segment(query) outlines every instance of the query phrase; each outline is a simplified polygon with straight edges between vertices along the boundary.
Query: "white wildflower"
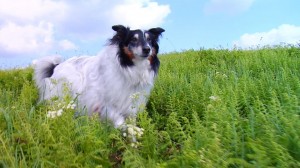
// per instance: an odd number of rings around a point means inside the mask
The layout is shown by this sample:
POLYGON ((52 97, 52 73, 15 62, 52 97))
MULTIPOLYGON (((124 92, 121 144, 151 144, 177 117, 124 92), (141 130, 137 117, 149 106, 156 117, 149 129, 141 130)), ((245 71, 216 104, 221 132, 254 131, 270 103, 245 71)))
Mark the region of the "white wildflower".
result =
POLYGON ((71 109, 71 104, 68 104, 66 108, 67 109, 71 109))
POLYGON ((47 116, 49 118, 55 118, 57 114, 56 115, 56 111, 48 111, 47 116))
POLYGON ((132 136, 133 135, 135 135, 135 132, 133 128, 131 127, 130 126, 127 130, 128 134, 132 136))
POLYGON ((58 103, 57 105, 58 107, 62 107, 64 105, 62 103, 58 103))
POLYGON ((129 145, 134 148, 139 148, 137 147, 141 145, 141 143, 137 142, 133 142, 129 145))
POLYGON ((67 105, 66 109, 75 109, 76 107, 76 103, 75 105, 74 101, 72 101, 67 105))
POLYGON ((127 128, 131 127, 132 128, 135 126, 131 124, 126 124, 127 128))
POLYGON ((130 94, 130 98, 135 100, 135 99, 139 98, 139 97, 141 93, 139 92, 135 92, 137 93, 133 93, 131 96, 130 94))
POLYGON ((142 137, 144 129, 137 127, 135 127, 136 134, 138 138, 142 137))
POLYGON ((56 113, 57 116, 61 116, 63 112, 62 108, 61 110, 60 108, 56 113))
POLYGON ((137 135, 139 137, 141 137, 143 134, 144 129, 138 127, 131 124, 127 124, 127 128, 128 136, 132 136, 130 137, 137 135))
POLYGON ((136 148, 137 148, 137 144, 135 143, 131 143, 131 147, 136 148))
POLYGON ((137 133, 137 137, 140 138, 142 137, 143 133, 137 133))
POLYGON ((59 109, 58 111, 48 111, 47 116, 49 118, 54 118, 62 115, 63 111, 63 109, 59 109))
POLYGON ((136 127, 134 128, 136 132, 140 132, 142 130, 138 127, 136 127))
POLYGON ((209 99, 213 100, 211 101, 215 101, 219 100, 219 97, 217 96, 210 96, 209 99))
POLYGON ((136 125, 131 124, 127 124, 123 126, 123 131, 122 136, 126 138, 130 143, 130 146, 134 148, 138 148, 139 145, 140 147, 140 143, 137 141, 142 137, 144 130, 145 129, 136 126, 136 125))

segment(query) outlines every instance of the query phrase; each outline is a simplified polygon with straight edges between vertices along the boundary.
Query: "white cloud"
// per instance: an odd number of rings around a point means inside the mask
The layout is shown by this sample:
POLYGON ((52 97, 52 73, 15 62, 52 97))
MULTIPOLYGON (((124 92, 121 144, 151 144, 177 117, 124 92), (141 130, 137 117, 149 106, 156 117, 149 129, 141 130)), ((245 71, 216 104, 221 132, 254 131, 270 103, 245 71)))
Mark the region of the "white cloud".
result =
POLYGON ((73 43, 71 41, 64 39, 66 40, 63 40, 59 41, 59 46, 64 50, 78 49, 77 48, 77 46, 73 43))
POLYGON ((64 12, 68 9, 68 5, 61 1, 45 0, 25 0, 27 1, 21 0, 0 0, 0 18, 3 20, 13 20, 16 22, 26 23, 31 22, 39 21, 40 19, 44 20, 49 19, 53 21, 54 20, 58 20, 64 17, 65 16, 64 12))
POLYGON ((239 40, 233 42, 237 47, 241 47, 246 48, 259 46, 272 45, 278 45, 282 43, 291 44, 296 44, 300 42, 300 26, 296 26, 287 24, 282 24, 284 25, 281 25, 277 28, 271 29, 270 31, 264 32, 259 32, 251 34, 245 33, 247 34, 242 35, 239 40))
POLYGON ((44 0, 8 0, 0 0, 0 50, 1 56, 15 56, 22 55, 26 56, 31 55, 44 54, 53 49, 56 42, 55 35, 55 24, 56 24, 64 20, 65 17, 65 13, 68 9, 68 5, 60 1, 44 0))
POLYGON ((233 15, 234 14, 240 13, 246 11, 250 8, 254 1, 255 0, 211 0, 205 4, 204 9, 204 13, 208 14, 221 13, 233 15))
POLYGON ((0 45, 3 50, 8 53, 10 52, 13 53, 30 53, 43 52, 49 50, 53 44, 53 26, 51 23, 43 22, 38 23, 40 24, 34 25, 27 25, 21 26, 16 24, 12 22, 10 22, 1 27, 0 30, 0 45))
POLYGON ((127 1, 126 1, 122 4, 115 6, 112 11, 113 21, 114 19, 115 24, 120 24, 129 25, 133 28, 148 28, 158 26, 162 24, 164 20, 164 19, 171 11, 169 6, 167 5, 160 5, 156 2, 152 2, 148 0, 141 1, 137 0, 129 0, 127 1))
POLYGON ((31 53, 35 54, 55 52, 61 50, 70 50, 76 48, 80 50, 80 46, 76 46, 76 44, 81 44, 82 40, 86 45, 91 41, 107 38, 112 34, 111 26, 114 24, 123 24, 130 27, 149 28, 153 26, 160 26, 170 12, 170 5, 161 5, 152 0, 114 0, 106 1, 100 0, 76 1, 64 0, 66 1, 54 0, 0 0, 0 53, 8 56, 14 53, 31 53))
POLYGON ((169 5, 159 5, 158 3, 151 0, 113 0, 107 1, 95 0, 93 1, 75 1, 69 4, 70 5, 70 9, 64 24, 59 27, 63 32, 71 34, 76 36, 80 38, 84 38, 94 40, 98 38, 107 38, 107 34, 111 33, 111 26, 117 24, 123 24, 132 28, 148 28, 156 26, 160 26, 164 21, 167 16, 171 11, 169 5))

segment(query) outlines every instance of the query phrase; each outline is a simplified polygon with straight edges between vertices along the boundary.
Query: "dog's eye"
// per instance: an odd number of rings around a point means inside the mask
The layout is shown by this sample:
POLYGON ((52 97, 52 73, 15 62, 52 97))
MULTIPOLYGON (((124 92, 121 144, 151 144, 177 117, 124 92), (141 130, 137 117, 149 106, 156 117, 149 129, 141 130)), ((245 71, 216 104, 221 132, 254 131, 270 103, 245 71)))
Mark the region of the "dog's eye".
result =
POLYGON ((148 37, 146 40, 149 42, 151 42, 151 38, 148 37))
POLYGON ((139 40, 135 37, 134 37, 130 40, 133 42, 137 42, 139 40))

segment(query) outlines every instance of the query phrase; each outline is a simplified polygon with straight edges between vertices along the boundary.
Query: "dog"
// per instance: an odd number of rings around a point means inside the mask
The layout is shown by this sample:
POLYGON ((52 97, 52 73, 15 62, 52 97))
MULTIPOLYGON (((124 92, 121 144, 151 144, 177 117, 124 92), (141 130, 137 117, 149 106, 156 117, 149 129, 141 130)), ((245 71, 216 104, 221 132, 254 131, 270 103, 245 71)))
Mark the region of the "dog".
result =
POLYGON ((116 32, 102 51, 95 56, 86 56, 74 57, 62 62, 59 56, 46 57, 36 61, 34 69, 34 78, 39 91, 40 101, 49 100, 55 97, 61 98, 66 94, 64 90, 67 85, 71 96, 78 101, 78 105, 77 109, 86 110, 89 115, 96 113, 103 119, 109 119, 115 127, 119 127, 123 125, 128 117, 135 117, 138 112, 143 110, 147 102, 148 97, 152 88, 159 69, 160 63, 158 56, 159 48, 158 42, 160 37, 165 30, 159 27, 146 30, 136 29, 138 30, 132 30, 128 27, 121 25, 115 25, 111 28, 116 32))

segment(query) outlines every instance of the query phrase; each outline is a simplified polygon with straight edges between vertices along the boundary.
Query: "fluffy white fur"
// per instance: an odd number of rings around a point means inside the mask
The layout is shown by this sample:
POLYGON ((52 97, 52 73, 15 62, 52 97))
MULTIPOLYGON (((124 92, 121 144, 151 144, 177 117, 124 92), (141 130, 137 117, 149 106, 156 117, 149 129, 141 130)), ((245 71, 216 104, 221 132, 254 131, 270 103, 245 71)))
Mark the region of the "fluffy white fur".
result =
POLYGON ((100 53, 96 56, 92 57, 75 57, 62 62, 59 57, 49 57, 36 61, 35 66, 35 79, 40 92, 40 100, 46 100, 56 96, 62 97, 64 92, 63 90, 66 84, 69 87, 70 93, 74 98, 78 95, 79 110, 86 109, 89 115, 95 112, 99 114, 102 119, 107 119, 111 120, 116 128, 123 124, 126 118, 130 116, 135 117, 138 111, 143 109, 154 82, 155 74, 151 67, 148 59, 142 59, 138 57, 132 60, 136 66, 125 68, 121 66, 117 57, 118 47, 115 45, 109 45, 100 53), (50 78, 45 77, 45 69, 54 64, 58 64, 54 70, 53 74, 50 78))

